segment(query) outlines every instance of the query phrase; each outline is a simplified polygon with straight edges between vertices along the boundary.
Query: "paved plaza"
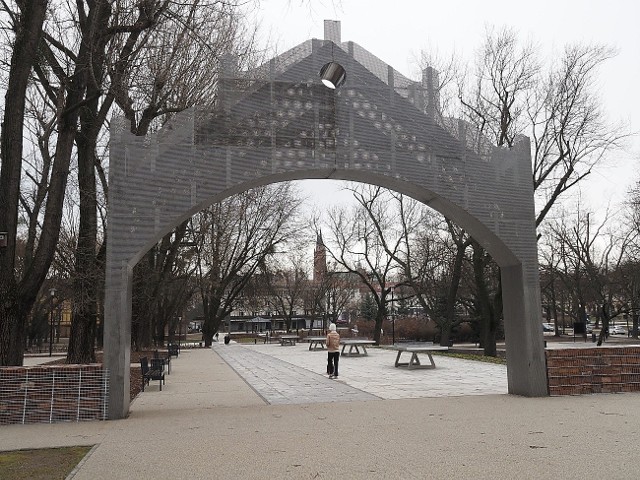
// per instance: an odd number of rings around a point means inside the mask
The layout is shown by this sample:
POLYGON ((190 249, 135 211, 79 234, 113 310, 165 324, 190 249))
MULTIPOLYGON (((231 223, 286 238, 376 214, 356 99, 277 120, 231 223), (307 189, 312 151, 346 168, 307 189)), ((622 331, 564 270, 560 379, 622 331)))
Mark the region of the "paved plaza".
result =
POLYGON ((525 398, 506 394, 506 369, 501 366, 434 356, 437 369, 408 371, 394 368, 395 352, 373 348, 367 357, 343 357, 340 361, 340 380, 329 380, 324 374, 327 351, 308 351, 306 343, 294 346, 218 344, 212 349, 183 350, 172 362, 172 372, 161 392, 155 382, 132 402, 129 418, 117 421, 0 426, 0 450, 77 445, 95 445, 91 452, 70 477, 76 480, 119 479, 332 479, 423 479, 427 478, 486 479, 632 479, 638 476, 635 462, 640 426, 640 394, 618 394, 565 397, 525 398))
POLYGON ((309 350, 307 343, 297 343, 294 347, 275 344, 237 345, 214 345, 216 352, 270 404, 289 403, 337 402, 357 400, 415 398, 428 397, 507 394, 507 377, 506 366, 434 355, 437 368, 433 370, 410 370, 394 367, 397 351, 380 348, 368 348, 369 355, 364 357, 341 357, 339 364, 339 380, 329 380, 326 374, 327 355, 326 350, 309 350))

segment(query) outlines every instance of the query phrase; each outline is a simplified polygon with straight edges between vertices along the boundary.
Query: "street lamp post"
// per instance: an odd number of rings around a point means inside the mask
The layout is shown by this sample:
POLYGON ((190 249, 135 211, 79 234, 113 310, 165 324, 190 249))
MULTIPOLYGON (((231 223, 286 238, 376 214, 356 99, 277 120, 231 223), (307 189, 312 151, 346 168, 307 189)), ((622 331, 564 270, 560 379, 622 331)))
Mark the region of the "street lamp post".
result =
POLYGON ((54 332, 54 325, 53 308, 53 304, 56 293, 55 288, 51 288, 49 294, 50 292, 50 310, 49 314, 50 326, 49 352, 49 356, 52 357, 52 351, 54 332))
POLYGON ((392 287, 391 290, 391 311, 392 331, 392 344, 395 345, 395 327, 394 298, 394 287, 392 287))

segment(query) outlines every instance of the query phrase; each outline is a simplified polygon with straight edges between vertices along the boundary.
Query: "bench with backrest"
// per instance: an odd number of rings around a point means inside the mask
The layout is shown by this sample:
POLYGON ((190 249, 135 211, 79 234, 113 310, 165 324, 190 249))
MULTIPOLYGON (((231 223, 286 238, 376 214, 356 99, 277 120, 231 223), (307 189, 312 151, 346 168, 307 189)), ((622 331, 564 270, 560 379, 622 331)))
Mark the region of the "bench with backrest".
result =
POLYGON ((159 380, 159 390, 162 391, 162 386, 165 381, 165 368, 164 370, 165 363, 164 359, 158 358, 152 358, 150 363, 148 357, 141 357, 140 361, 142 376, 142 390, 144 393, 145 384, 149 385, 151 380, 159 380))
POLYGON ((173 356, 178 357, 179 353, 179 346, 176 344, 168 344, 168 350, 169 356, 173 356))
POLYGON ((171 355, 167 352, 166 351, 166 356, 164 352, 160 353, 157 349, 154 352, 154 357, 152 358, 161 358, 165 360, 165 364, 167 368, 167 374, 171 374, 171 355))

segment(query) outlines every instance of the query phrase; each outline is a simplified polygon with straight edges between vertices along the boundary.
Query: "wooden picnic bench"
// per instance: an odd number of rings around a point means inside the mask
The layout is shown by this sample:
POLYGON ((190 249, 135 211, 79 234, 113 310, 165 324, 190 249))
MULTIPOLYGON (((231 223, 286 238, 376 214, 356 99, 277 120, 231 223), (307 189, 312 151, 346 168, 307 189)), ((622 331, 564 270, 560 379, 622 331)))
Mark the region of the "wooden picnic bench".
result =
POLYGON ((340 342, 342 345, 341 356, 367 356, 368 354, 366 347, 368 345, 374 345, 376 341, 367 339, 358 339, 348 338, 346 339, 341 339, 340 342), (349 350, 345 352, 346 346, 349 346, 349 350))
POLYGON ((299 336, 297 335, 281 335, 279 338, 281 347, 282 346, 295 346, 296 342, 299 338, 299 336))
POLYGON ((149 385, 151 380, 159 380, 159 390, 162 391, 162 386, 165 381, 165 363, 164 359, 158 358, 152 358, 150 364, 147 357, 141 357, 140 359, 142 378, 142 390, 144 393, 145 384, 149 385))
POLYGON ((325 349, 326 341, 326 337, 324 336, 308 336, 310 337, 306 337, 306 338, 309 343, 309 350, 316 350, 319 348, 321 349, 325 349))
POLYGON ((418 344, 395 345, 391 348, 398 350, 397 356, 395 362, 395 367, 405 367, 408 369, 435 369, 435 364, 431 352, 436 351, 447 351, 449 347, 443 346, 436 346, 431 342, 418 344), (400 362, 400 357, 403 352, 412 353, 409 362, 400 362), (430 364, 422 364, 419 359, 418 354, 427 354, 430 364))

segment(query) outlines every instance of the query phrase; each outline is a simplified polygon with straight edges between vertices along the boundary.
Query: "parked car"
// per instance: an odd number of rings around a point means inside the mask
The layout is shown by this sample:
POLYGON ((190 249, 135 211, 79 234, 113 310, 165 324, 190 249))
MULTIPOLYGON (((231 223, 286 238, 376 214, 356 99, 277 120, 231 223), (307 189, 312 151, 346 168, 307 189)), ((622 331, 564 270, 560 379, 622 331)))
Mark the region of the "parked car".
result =
POLYGON ((544 323, 542 324, 543 330, 543 332, 554 332, 555 330, 554 324, 552 323, 544 323))
POLYGON ((627 331, 624 327, 620 326, 609 326, 609 334, 612 335, 627 335, 627 331))

